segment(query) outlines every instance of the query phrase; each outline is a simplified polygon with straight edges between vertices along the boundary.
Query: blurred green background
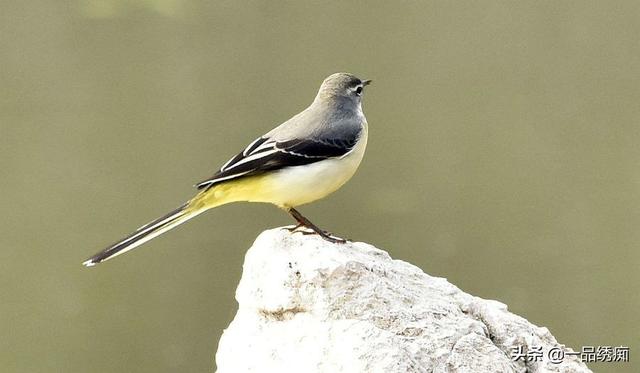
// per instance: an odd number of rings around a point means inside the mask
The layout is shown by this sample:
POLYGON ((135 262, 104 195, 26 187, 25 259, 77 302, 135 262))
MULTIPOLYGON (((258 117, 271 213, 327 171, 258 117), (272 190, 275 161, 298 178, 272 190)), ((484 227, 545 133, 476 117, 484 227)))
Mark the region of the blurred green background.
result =
POLYGON ((492 2, 262 2, 150 0, 1 1, 0 5, 0 151, 2 219, 0 225, 0 360, 2 372, 212 372, 217 341, 238 307, 233 297, 245 251, 262 230, 291 223, 289 216, 266 204, 234 204, 216 209, 122 257, 90 270, 79 265, 86 257, 192 196, 194 183, 209 175, 250 141, 309 105, 325 75, 344 70, 375 80, 365 96, 364 109, 370 124, 369 152, 354 179, 332 197, 300 209, 320 225, 335 232, 376 245, 434 275, 445 277, 465 291, 508 304, 511 310, 552 331, 559 341, 573 347, 607 345, 631 347, 631 363, 598 363, 590 366, 600 372, 632 371, 639 345, 640 217, 640 3, 592 1, 492 2))

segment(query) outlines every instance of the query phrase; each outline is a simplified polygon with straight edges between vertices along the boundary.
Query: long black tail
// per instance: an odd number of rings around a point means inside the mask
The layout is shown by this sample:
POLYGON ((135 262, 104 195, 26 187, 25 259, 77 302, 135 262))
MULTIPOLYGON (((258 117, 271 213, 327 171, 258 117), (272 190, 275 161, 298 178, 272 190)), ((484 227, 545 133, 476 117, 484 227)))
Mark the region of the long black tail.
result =
POLYGON ((189 203, 185 203, 173 211, 141 227, 128 236, 105 249, 86 260, 83 265, 90 267, 133 249, 142 244, 194 217, 198 215, 203 210, 194 209, 190 208, 189 203))

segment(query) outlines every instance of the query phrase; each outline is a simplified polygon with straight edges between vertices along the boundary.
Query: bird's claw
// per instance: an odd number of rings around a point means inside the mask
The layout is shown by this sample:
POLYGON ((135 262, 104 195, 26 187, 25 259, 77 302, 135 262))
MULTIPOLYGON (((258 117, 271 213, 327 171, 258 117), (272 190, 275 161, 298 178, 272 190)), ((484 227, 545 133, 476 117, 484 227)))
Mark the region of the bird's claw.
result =
POLYGON ((300 223, 295 226, 291 227, 284 227, 283 229, 287 230, 292 233, 298 232, 302 232, 297 229, 304 227, 304 225, 300 223))
POLYGON ((331 232, 325 231, 316 231, 311 228, 307 227, 302 224, 297 224, 296 226, 290 227, 286 227, 282 228, 285 229, 292 233, 299 233, 303 235, 318 235, 325 240, 330 242, 335 243, 343 244, 352 240, 335 237, 331 232))

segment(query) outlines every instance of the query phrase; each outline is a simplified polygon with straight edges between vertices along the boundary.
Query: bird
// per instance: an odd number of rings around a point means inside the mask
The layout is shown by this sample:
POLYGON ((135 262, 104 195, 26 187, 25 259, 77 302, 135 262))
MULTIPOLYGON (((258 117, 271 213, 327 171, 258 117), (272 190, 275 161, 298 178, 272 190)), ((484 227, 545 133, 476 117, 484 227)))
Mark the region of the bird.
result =
POLYGON ((210 209, 233 202, 259 202, 272 204, 289 213, 297 223, 290 231, 306 234, 315 234, 332 243, 342 243, 347 242, 319 228, 299 212, 296 207, 316 201, 334 192, 342 186, 354 175, 364 156, 368 135, 368 124, 362 109, 362 100, 364 89, 372 81, 360 79, 351 73, 335 73, 324 79, 312 103, 305 109, 272 130, 254 140, 240 152, 225 163, 210 177, 196 184, 198 191, 194 197, 167 214, 142 226, 134 232, 84 261, 83 265, 90 267, 127 252, 210 209))

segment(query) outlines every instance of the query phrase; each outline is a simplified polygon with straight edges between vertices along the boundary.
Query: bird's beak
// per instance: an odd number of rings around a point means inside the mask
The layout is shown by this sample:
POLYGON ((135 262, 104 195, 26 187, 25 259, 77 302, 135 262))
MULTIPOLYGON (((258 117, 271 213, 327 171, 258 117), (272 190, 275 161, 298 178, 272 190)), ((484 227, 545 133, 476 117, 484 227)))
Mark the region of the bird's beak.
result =
POLYGON ((362 83, 363 86, 367 86, 367 85, 371 84, 372 80, 363 80, 362 83))

